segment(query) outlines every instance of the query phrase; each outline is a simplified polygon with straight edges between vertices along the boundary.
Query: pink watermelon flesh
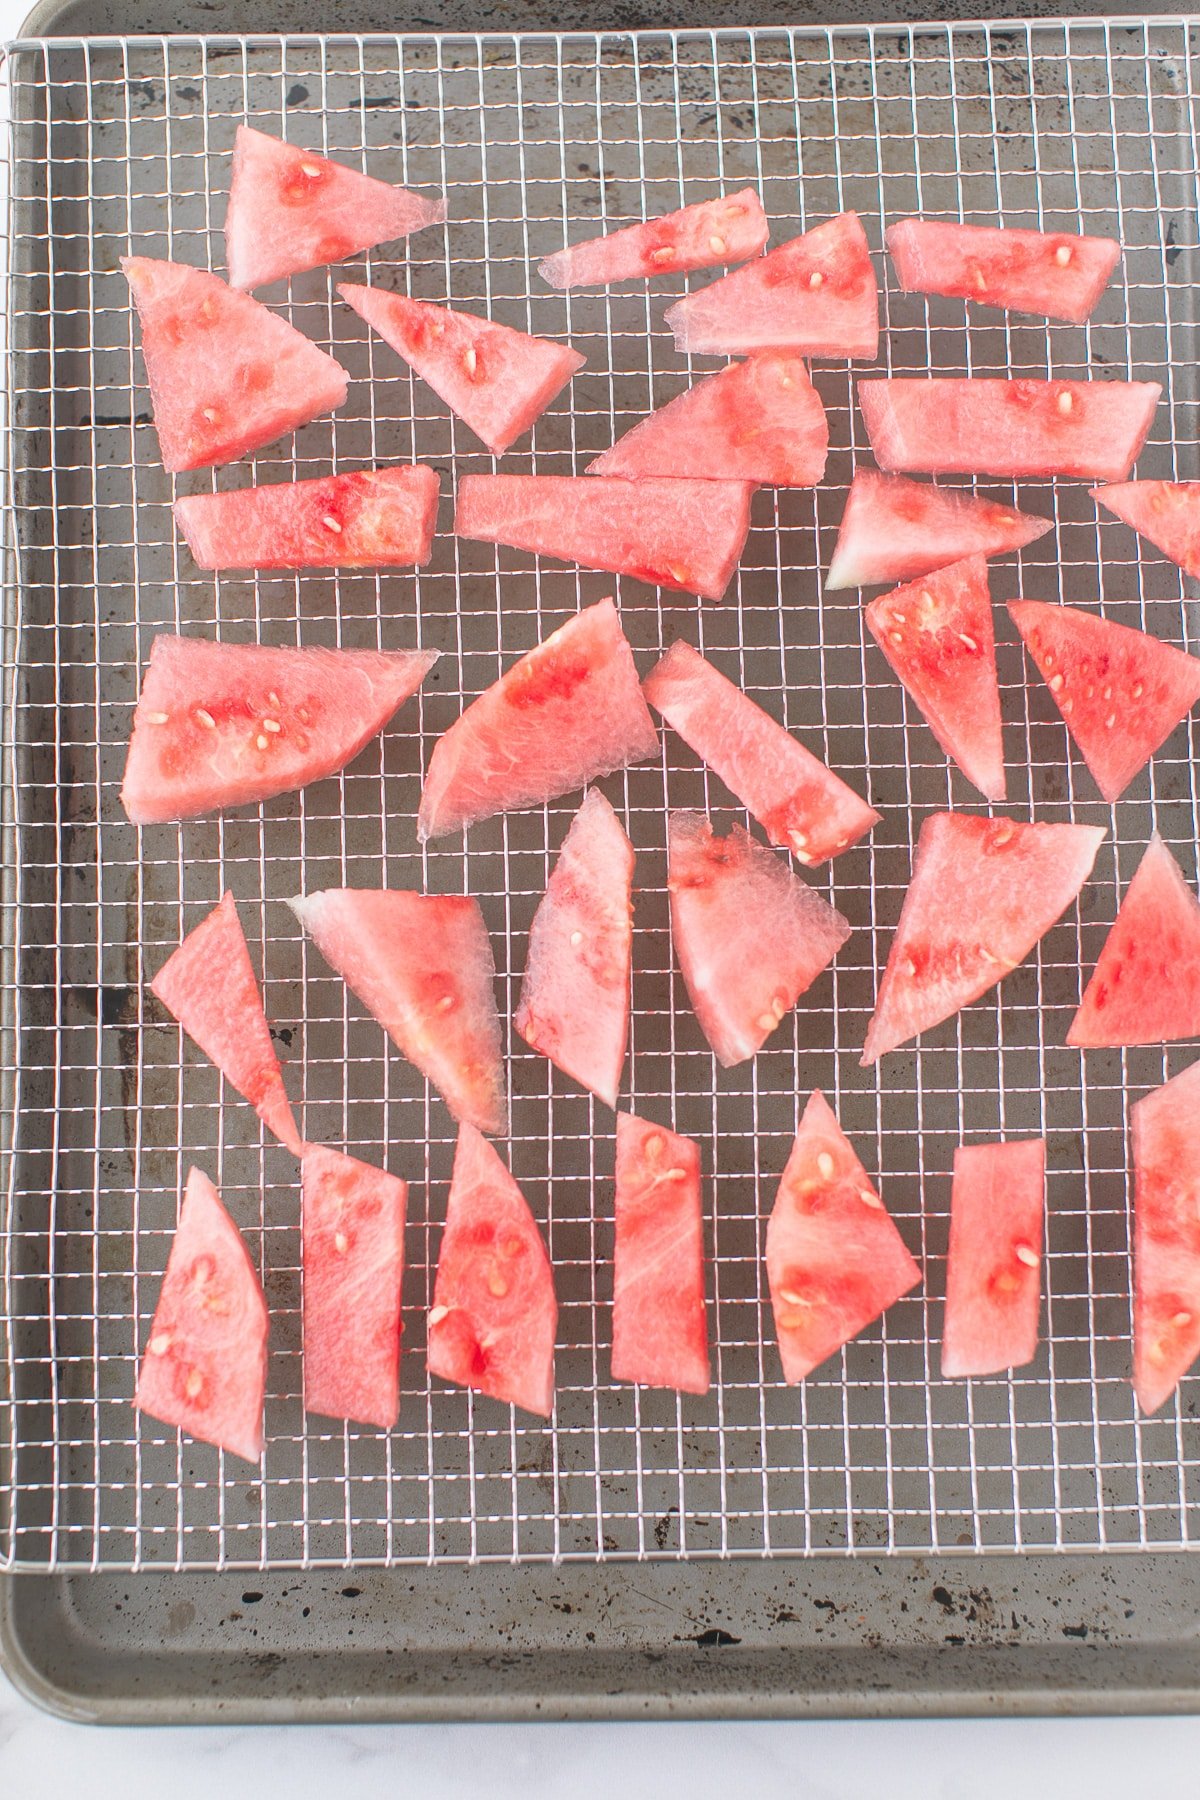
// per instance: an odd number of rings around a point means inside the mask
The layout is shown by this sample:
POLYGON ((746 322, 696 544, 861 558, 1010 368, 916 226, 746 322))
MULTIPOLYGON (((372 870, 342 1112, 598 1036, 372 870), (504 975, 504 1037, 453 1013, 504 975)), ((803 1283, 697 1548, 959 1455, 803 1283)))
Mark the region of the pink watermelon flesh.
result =
POLYGON ((857 470, 846 503, 834 553, 824 585, 826 591, 913 579, 972 556, 993 557, 1022 547, 1053 529, 1053 522, 963 493, 868 470, 857 470))
POLYGON ((177 498, 173 513, 198 567, 208 569, 247 568, 372 567, 421 565, 431 556, 440 482, 436 471, 419 465, 362 471, 304 481, 177 498))
POLYGON ((267 1367, 268 1314, 260 1283, 243 1242, 210 1180, 197 1168, 191 1169, 137 1384, 135 1406, 145 1414, 256 1464, 263 1453, 263 1412, 267 1367))
POLYGON ((726 838, 716 837, 706 816, 677 810, 668 816, 668 881, 672 930, 684 981, 699 1022, 722 1067, 731 1067, 754 1056, 849 936, 851 928, 843 916, 805 885, 792 869, 735 824, 726 838))
POLYGON ((1093 498, 1146 539, 1193 578, 1200 578, 1200 482, 1176 482, 1147 480, 1105 486, 1091 490, 1093 498))
POLYGON ((806 1106, 766 1229, 766 1268, 785 1381, 797 1384, 920 1281, 920 1271, 822 1094, 814 1090, 806 1106))
POLYGON ((810 486, 822 480, 830 437, 824 408, 801 357, 766 352, 703 379, 674 400, 649 415, 587 467, 590 475, 685 477, 714 480, 742 480, 782 487, 810 486))
POLYGON ((304 1406, 308 1412, 389 1429, 398 1421, 401 1293, 407 1184, 383 1171, 324 1147, 309 1147, 302 1168, 303 1358, 304 1406))
POLYGON ((1114 802, 1200 698, 1200 660, 1144 633, 1072 607, 1028 601, 1007 606, 1030 655, 1047 684, 1074 741, 1106 801, 1114 802))
POLYGON ((866 623, 893 669, 921 711, 941 747, 987 798, 1002 801, 1006 790, 1000 709, 987 564, 982 557, 971 557, 875 599, 865 608, 866 623))
POLYGON ((927 818, 922 826, 910 882, 879 990, 861 1061, 864 1066, 951 1016, 992 988, 1024 959, 1075 898, 1089 875, 1104 832, 1101 828, 1064 824, 1032 823, 940 812, 927 818))
POLYGON ((1045 1173, 1045 1140, 1035 1139, 962 1146, 955 1151, 941 1366, 944 1378, 984 1376, 1030 1363, 1037 1352, 1045 1173))
POLYGON ((1082 1048, 1158 1043, 1200 1036, 1200 904, 1167 846, 1156 834, 1152 839, 1122 901, 1067 1037, 1068 1044, 1082 1048))
POLYGON ((750 482, 655 478, 466 475, 460 479, 454 530, 461 537, 502 544, 716 600, 722 598, 737 565, 748 533, 753 486, 750 482))
POLYGON ((364 652, 237 645, 161 634, 155 638, 134 719, 121 794, 126 814, 136 824, 170 821, 244 805, 295 790, 343 768, 376 736, 406 698, 415 692, 437 658, 437 651, 364 652))
POLYGON ((249 1102, 267 1127, 298 1157, 304 1148, 295 1124, 233 895, 226 891, 218 905, 184 939, 151 982, 151 990, 235 1090, 249 1102))
POLYGON ((491 321, 380 289, 340 283, 338 293, 418 374, 456 415, 499 457, 530 428, 586 360, 568 346, 530 335, 491 321))
POLYGON ((971 378, 894 378, 859 380, 858 398, 873 452, 882 469, 933 473, 987 473, 998 476, 1039 478, 1056 475, 1123 481, 1146 439, 1161 393, 1160 384, 1113 381, 1054 381, 971 378))
POLYGON ((570 828, 531 927, 527 962, 514 1024, 524 1041, 615 1109, 628 1036, 631 973, 633 848, 610 803, 596 788, 587 794, 570 828))
POLYGON ((1200 1353, 1200 1146, 1200 1063, 1196 1063, 1131 1106, 1134 1193, 1133 1384, 1138 1404, 1147 1415, 1163 1406, 1200 1353))
POLYGON ((552 1413, 557 1309, 551 1268, 538 1228, 516 1183, 496 1152, 468 1123, 460 1129, 428 1328, 428 1365, 430 1373, 546 1417, 552 1413))
POLYGON ((292 909, 327 961, 389 1035, 398 1049, 439 1091, 455 1119, 494 1134, 508 1131, 508 1109, 499 1020, 494 993, 495 969, 491 947, 478 901, 462 896, 434 896, 399 890, 346 888, 321 891, 291 900, 292 909))
POLYGON ((885 235, 903 290, 965 298, 989 305, 1076 323, 1083 323, 1093 311, 1121 255, 1120 243, 1108 238, 1005 228, 1000 229, 911 218, 891 227, 885 235))
POLYGON ((763 828, 772 843, 788 849, 805 865, 816 865, 845 851, 877 823, 881 815, 685 641, 674 643, 643 684, 646 696, 681 738, 708 764, 763 828))
POLYGON ((612 1368, 613 1379, 701 1395, 708 1392, 710 1377, 705 1301, 705 1282, 699 1148, 693 1141, 631 1114, 617 1117, 612 1368))
POLYGON ((445 204, 366 175, 354 169, 240 124, 236 134, 225 235, 230 284, 234 289, 249 289, 295 273, 328 265, 446 219, 445 204))
POLYGON ((245 294, 236 293, 212 273, 181 264, 139 257, 121 258, 141 323, 143 356, 163 465, 171 473, 229 462, 297 428, 314 417, 343 405, 349 379, 340 365, 284 320, 245 294))
POLYGON ((538 272, 551 287, 561 290, 574 287, 604 285, 629 279, 684 272, 716 264, 735 263, 756 255, 766 243, 770 228, 756 190, 746 188, 728 197, 703 202, 575 244, 542 260, 538 272))
POLYGON ((877 282, 865 234, 857 214, 849 211, 789 241, 667 308, 665 319, 681 352, 737 355, 757 351, 788 351, 801 355, 873 359, 877 355, 879 331, 877 282))
POLYGON ((422 840, 461 830, 496 813, 540 804, 618 769, 656 755, 659 748, 657 733, 641 692, 631 651, 611 599, 583 609, 522 658, 469 706, 434 746, 422 795, 417 827, 422 840))

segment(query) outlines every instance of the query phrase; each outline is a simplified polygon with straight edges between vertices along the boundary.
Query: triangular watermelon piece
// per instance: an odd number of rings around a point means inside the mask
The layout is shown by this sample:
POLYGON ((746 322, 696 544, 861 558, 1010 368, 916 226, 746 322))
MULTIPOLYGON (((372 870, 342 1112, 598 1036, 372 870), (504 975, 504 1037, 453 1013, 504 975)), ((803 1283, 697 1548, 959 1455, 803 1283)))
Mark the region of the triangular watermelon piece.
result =
POLYGON ((1200 659, 1142 632, 1070 606, 1025 601, 1009 603, 1008 609, 1033 660, 1047 684, 1074 741, 1106 801, 1114 802, 1200 698, 1200 659))
POLYGON ((826 591, 913 579, 972 556, 993 557, 1022 547, 1053 529, 1053 522, 964 493, 869 470, 857 470, 848 495, 831 564, 824 585, 826 591))
POLYGON ((708 819, 698 812, 674 811, 668 816, 668 881, 673 939, 688 993, 703 1031, 723 1068, 753 1057, 851 934, 845 918, 812 890, 785 863, 735 825, 725 839, 715 835, 708 819))
POLYGON ((233 895, 226 891, 218 905, 187 936, 151 981, 151 990, 226 1079, 251 1104, 268 1128, 298 1157, 304 1148, 295 1124, 233 895))
POLYGON ((331 889, 296 898, 288 903, 327 961, 388 1033, 398 1049, 440 1092, 454 1118, 494 1134, 508 1131, 508 1104, 494 987, 495 969, 490 941, 478 902, 473 898, 381 889, 331 889))
POLYGON ((705 1303, 705 1281, 699 1147, 692 1140, 629 1113, 617 1116, 612 1338, 612 1379, 703 1395, 709 1390, 710 1374, 705 1303))
POLYGON ((403 1273, 407 1183, 385 1172, 323 1146, 309 1146, 302 1163, 302 1306, 304 1410, 390 1429, 398 1419, 401 1289, 403 1273))
POLYGON ((249 289, 295 273, 327 265, 446 219, 446 204, 365 175, 350 167, 240 124, 236 133, 225 235, 230 284, 234 289, 249 289))
POLYGON ((679 273, 713 265, 739 262, 756 255, 766 243, 770 229, 757 192, 750 187, 729 196, 694 204, 680 210, 582 241, 544 259, 538 266, 542 278, 555 289, 604 285, 635 278, 679 273))
POLYGON ((866 623, 893 669, 921 711, 941 747, 988 799, 1002 801, 1006 790, 1000 707, 987 562, 974 556, 875 599, 865 609, 866 623))
POLYGON ((431 556, 440 482, 434 469, 418 465, 368 470, 310 480, 177 498, 172 510, 197 565, 204 569, 346 567, 366 568, 425 564, 431 556))
POLYGON ((121 258, 141 323, 143 356, 163 465, 171 473, 229 462, 344 404, 349 378, 339 364, 284 320, 248 296, 231 290, 214 274, 182 264, 139 257, 121 258))
POLYGON ((1091 490, 1092 497, 1146 539, 1193 578, 1200 578, 1200 483, 1145 480, 1103 486, 1091 490))
POLYGON ((984 994, 1022 961, 1076 897, 1088 877, 1104 832, 1102 828, 1065 824, 1029 823, 952 813, 936 813, 922 824, 911 879, 881 982, 861 1061, 864 1066, 951 1016, 984 994))
POLYGON ((941 1366, 945 1378, 984 1376, 1030 1363, 1037 1352, 1045 1177, 1045 1141, 1039 1138, 960 1146, 955 1152, 946 1279, 946 1294, 941 1366))
POLYGON ((387 652, 281 648, 160 635, 155 637, 134 720, 121 793, 125 813, 136 824, 171 821, 260 801, 299 788, 343 768, 375 737, 406 698, 414 693, 437 658, 437 651, 387 652))
POLYGON ((921 1281, 921 1273, 821 1092, 814 1089, 805 1109, 768 1223, 766 1238, 766 1268, 785 1381, 797 1384, 921 1281))
POLYGON ((879 348, 878 287, 865 233, 856 212, 846 212, 778 247, 669 307, 664 315, 680 352, 734 355, 764 350, 787 351, 802 355, 874 359, 879 348))
POLYGON ((1137 1102, 1130 1108, 1134 1191, 1133 1302, 1133 1384, 1139 1407, 1146 1413, 1156 1412, 1169 1398, 1200 1353, 1200 1237, 1197 1230, 1196 1196, 1200 1188, 1200 1063, 1196 1063, 1137 1102))
POLYGON ((501 324, 382 289, 342 283, 338 294, 401 356, 447 405, 498 457, 527 431, 587 359, 569 346, 527 334, 501 324))
POLYGON ((658 754, 659 739, 639 685, 631 651, 611 599, 583 609, 511 667, 467 708, 433 748, 421 800, 417 826, 422 840, 464 829, 496 813, 541 804, 606 774, 658 754))
POLYGON ((1082 1048, 1159 1043, 1200 1036, 1200 904, 1163 839, 1154 835, 1127 890, 1067 1037, 1068 1044, 1082 1048))
POLYGON ((1091 315, 1122 253, 1119 243, 1109 238, 1008 228, 996 228, 911 218, 888 228, 885 240, 904 290, 965 298, 985 304, 1080 324, 1091 315))

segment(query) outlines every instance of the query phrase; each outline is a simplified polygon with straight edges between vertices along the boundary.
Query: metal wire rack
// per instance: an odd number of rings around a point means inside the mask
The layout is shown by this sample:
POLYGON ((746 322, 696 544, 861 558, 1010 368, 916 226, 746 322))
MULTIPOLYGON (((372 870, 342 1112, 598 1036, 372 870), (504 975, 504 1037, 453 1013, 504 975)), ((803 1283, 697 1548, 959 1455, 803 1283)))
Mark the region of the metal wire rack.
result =
MULTIPOLYGON (((462 702, 611 580, 451 537, 452 478, 491 461, 334 294, 328 272, 303 275, 263 296, 342 360, 354 377, 346 408, 235 468, 183 479, 189 491, 417 457, 443 470, 442 536, 419 574, 199 574, 175 538, 120 255, 133 249, 223 269, 222 219, 238 120, 448 198, 450 223, 350 268, 578 345, 588 366, 504 466, 569 473, 709 366, 676 356, 660 320, 679 282, 559 296, 538 281, 536 260, 568 240, 748 183, 760 188, 776 239, 855 206, 878 253, 887 224, 907 214, 1111 232, 1126 246, 1121 271, 1086 329, 898 294, 883 254, 884 364, 894 370, 1154 377, 1165 395, 1139 474, 1198 476, 1193 299, 1197 276, 1196 29, 1170 20, 601 36, 104 40, 11 45, 4 61, 7 166, 5 611, 4 1184, 0 1192, 0 1564, 11 1567, 209 1567, 1189 1545, 1200 1527, 1195 1380, 1161 1418, 1137 1420, 1130 1397, 1126 1101, 1187 1061, 1187 1050, 1079 1054, 1062 1046, 1082 980, 1153 826, 1195 875, 1195 741, 1184 727, 1114 809, 1101 803, 1000 609, 997 622, 1012 814, 1103 823, 1110 833, 1080 904, 996 994, 869 1073, 857 1060, 920 822, 931 808, 982 806, 909 707, 863 628, 858 595, 821 593, 847 483, 866 446, 845 364, 815 366, 834 438, 826 481, 814 491, 759 492, 744 563, 723 606, 614 584, 642 668, 678 634, 697 644, 880 808, 875 835, 814 877, 856 926, 846 949, 755 1063, 722 1073, 705 1047, 673 964, 664 885, 666 805, 737 817, 729 796, 669 732, 659 761, 606 782, 638 848, 633 1029, 623 1102, 699 1139, 705 1172, 715 1386, 705 1401, 615 1386, 609 1379, 613 1118, 510 1035, 515 1122, 506 1153, 547 1235, 561 1298, 557 1407, 551 1428, 426 1378, 422 1338, 454 1143, 450 1117, 301 939, 283 898, 331 883, 414 885, 478 894, 494 939, 503 1015, 512 1016, 530 920, 576 798, 419 849, 414 824, 422 766, 462 702), (305 1417, 301 1409, 298 1169, 147 997, 145 981, 228 885, 237 897, 305 1133, 386 1165, 411 1180, 401 1423, 390 1435, 305 1417), (338 779, 222 819, 135 831, 116 800, 131 707, 153 633, 179 627, 280 644, 436 645, 444 654, 422 697, 338 779), (925 1271, 925 1284, 795 1391, 781 1381, 760 1260, 766 1219, 805 1093, 824 1088, 925 1271), (136 1416, 130 1396, 190 1162, 215 1177, 261 1268, 273 1317, 262 1474, 136 1416), (963 1138, 1045 1132, 1050 1138, 1043 1344, 1036 1362, 1006 1378, 942 1382, 938 1360, 951 1156, 963 1138)), ((1084 601, 1196 649, 1200 623, 1177 572, 1066 482, 982 490, 1054 517, 1056 532, 994 570, 993 595, 1084 601)))

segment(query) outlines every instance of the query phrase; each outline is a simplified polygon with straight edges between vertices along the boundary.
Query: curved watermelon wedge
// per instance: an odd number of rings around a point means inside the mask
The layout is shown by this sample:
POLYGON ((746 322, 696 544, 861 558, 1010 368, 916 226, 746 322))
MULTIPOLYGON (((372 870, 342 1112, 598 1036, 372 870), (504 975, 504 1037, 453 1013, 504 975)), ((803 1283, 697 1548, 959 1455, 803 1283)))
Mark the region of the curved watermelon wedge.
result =
POLYGON ((1008 228, 994 228, 911 218, 888 229, 885 240, 904 290, 964 298, 993 306, 1082 324, 1094 309, 1119 260, 1122 248, 1114 239, 1008 228))
POLYGON ((710 1374, 705 1303, 705 1281, 699 1147, 691 1140, 629 1113, 617 1117, 616 1151, 612 1379, 703 1395, 709 1390, 710 1374))
POLYGON ((403 1272, 407 1183, 385 1172, 327 1148, 310 1145, 302 1163, 302 1311, 304 1411, 390 1429, 398 1419, 401 1291, 403 1272))
POLYGON ((739 262, 756 255, 766 243, 770 229, 757 192, 749 187, 729 196, 704 202, 577 243, 547 257, 539 265, 539 274, 555 289, 605 285, 629 279, 684 272, 716 264, 739 262))
POLYGON ((954 1157, 941 1366, 945 1378, 984 1376, 1030 1363, 1037 1352, 1045 1175, 1045 1141, 1039 1138, 959 1146, 954 1157))
POLYGON ((1200 1063, 1196 1063, 1137 1102, 1130 1108, 1134 1188, 1133 1303, 1133 1385, 1139 1407, 1149 1415, 1164 1405, 1200 1353, 1200 1217, 1195 1200, 1200 1186, 1200 1063))
POLYGON ((1054 523, 956 490, 947 490, 870 470, 856 470, 846 503, 834 553, 824 585, 826 591, 913 579, 973 556, 994 557, 1022 547, 1052 530, 1054 523))
POLYGON ((425 564, 431 556, 440 482, 435 470, 418 465, 368 470, 298 482, 181 497, 174 502, 174 517, 198 566, 207 569, 247 568, 278 569, 343 566, 361 568, 425 564))
POLYGON ((191 1168, 138 1380, 134 1403, 141 1412, 255 1464, 263 1453, 263 1413, 267 1368, 268 1313, 259 1280, 243 1242, 211 1181, 197 1168, 191 1168))
POLYGON ((1146 480, 1102 486, 1091 490, 1093 498, 1146 539, 1193 578, 1200 578, 1200 482, 1179 482, 1146 480))
POLYGON ((1067 1044, 1080 1047, 1104 1047, 1159 1043, 1200 1036, 1200 904, 1163 839, 1154 835, 1127 890, 1067 1036, 1067 1044))

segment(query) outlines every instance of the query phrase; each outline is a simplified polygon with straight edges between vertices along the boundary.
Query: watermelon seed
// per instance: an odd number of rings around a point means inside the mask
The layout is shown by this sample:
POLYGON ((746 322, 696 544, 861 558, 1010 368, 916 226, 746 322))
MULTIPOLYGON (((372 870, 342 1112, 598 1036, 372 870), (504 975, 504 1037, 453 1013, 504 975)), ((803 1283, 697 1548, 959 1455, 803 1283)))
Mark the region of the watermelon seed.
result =
POLYGON ((441 997, 437 1003, 436 1010, 440 1012, 447 1012, 453 1009, 456 1003, 454 994, 446 994, 441 997))
POLYGON ((478 359, 476 349, 471 345, 464 354, 464 363, 468 376, 473 378, 477 372, 478 359))
POLYGON ((911 958, 905 960, 900 966, 903 973, 908 979, 914 979, 917 973, 917 968, 915 963, 911 958))
POLYGON ((1008 1271, 1004 1271, 995 1278, 995 1288, 1004 1293, 1011 1293, 1017 1288, 1017 1277, 1008 1271))
POLYGON ((1051 691, 1055 693, 1061 691, 1065 679, 1062 673, 1059 672, 1051 677, 1049 684, 1051 691))
POLYGON ((322 522, 326 529, 335 534, 340 535, 343 529, 341 524, 331 513, 323 517, 322 522))
POLYGON ((870 1188, 859 1188, 858 1197, 864 1205, 874 1210, 884 1211, 883 1202, 870 1188))
POLYGON ((164 1355, 169 1351, 172 1343, 171 1334, 163 1332, 153 1335, 147 1345, 148 1353, 157 1357, 164 1355))
POLYGON ((1106 717, 1105 723, 1106 729, 1112 729, 1115 725, 1117 717, 1115 712, 1106 717))
POLYGON ((162 725, 168 723, 168 714, 164 712, 146 712, 141 715, 141 722, 148 725, 162 725))
POLYGON ((967 633, 959 632, 958 636, 960 640, 970 653, 977 652, 979 647, 977 641, 967 633))
POLYGON ((574 930, 570 936, 570 943, 573 948, 577 948, 583 943, 583 932, 579 930, 574 930))
POLYGON ((1070 414, 1074 406, 1074 397, 1069 391, 1063 390, 1057 397, 1057 409, 1061 415, 1066 416, 1070 414))
POLYGON ((443 1305, 436 1305, 431 1310, 428 1316, 428 1326, 435 1329, 449 1314, 451 1309, 443 1305))
POLYGON ((981 292, 985 290, 987 285, 985 277, 981 269, 976 269, 974 277, 974 281, 977 291, 981 292))
POLYGON ((1185 1310, 1181 1310, 1173 1316, 1171 1323, 1174 1328, 1181 1329, 1191 1323, 1192 1316, 1191 1313, 1185 1310))
POLYGON ((655 250, 652 254, 651 259, 656 265, 664 265, 673 261, 676 255, 676 250, 674 246, 664 245, 655 250))
POLYGON ((829 1180, 833 1178, 836 1166, 833 1156, 828 1151, 822 1151, 817 1158, 818 1171, 825 1180, 829 1180))
POLYGON ((892 630, 889 634, 890 641, 897 646, 903 645, 904 641, 904 633, 898 630, 892 630))
POLYGON ((194 1368, 188 1372, 185 1384, 185 1391, 188 1398, 193 1400, 200 1395, 204 1385, 204 1377, 198 1369, 194 1368))
MULTIPOLYGON (((308 709, 305 705, 299 705, 296 710, 297 716, 303 724, 311 724, 311 715, 308 709)), ((268 700, 274 700, 274 696, 268 696, 268 700)))
POLYGON ((321 171, 319 166, 311 162, 301 162, 300 169, 303 174, 311 179, 315 179, 320 175, 321 171))
POLYGON ((275 711, 279 711, 282 707, 282 703, 278 694, 274 691, 270 691, 266 696, 268 705, 275 711))
POLYGON ((1073 711, 1073 700, 1068 697, 1062 701, 1060 709, 1065 716, 1069 714, 1073 711))
POLYGON ((260 732, 256 737, 256 746, 259 751, 265 751, 269 746, 269 738, 260 732))
POLYGON ((1136 682, 1132 689, 1132 698, 1137 699, 1143 696, 1144 688, 1142 682, 1136 682))
POLYGON ((207 729, 215 729, 216 723, 212 715, 206 710, 198 707, 193 714, 196 723, 207 729))
POLYGON ((819 289, 824 284, 824 274, 819 270, 815 270, 810 274, 808 285, 811 290, 819 289))
POLYGON ((199 312, 200 316, 207 320, 213 318, 215 311, 214 303, 210 297, 206 297, 202 302, 199 308, 199 312))
POLYGON ((687 1172, 683 1167, 676 1166, 668 1170, 665 1178, 670 1181, 677 1182, 687 1179, 687 1172))
POLYGON ((1002 847, 1010 842, 1014 835, 1013 827, 1008 822, 1004 822, 996 833, 993 841, 996 848, 1002 847))
POLYGON ((928 613, 933 611, 935 607, 935 602, 931 593, 927 590, 921 590, 918 598, 918 602, 922 611, 928 613))
POLYGON ((265 732, 273 734, 281 733, 282 727, 279 721, 270 717, 262 719, 262 727, 265 732))
POLYGON ((770 1032, 778 1022, 771 1011, 759 1016, 756 1022, 758 1029, 764 1032, 770 1032))
POLYGON ((652 1133, 645 1140, 643 1149, 647 1160, 651 1162, 658 1162, 661 1158, 665 1146, 663 1137, 657 1133, 652 1133))
POLYGON ((487 1285, 490 1293, 497 1298, 503 1298, 509 1292, 509 1285, 507 1280, 500 1270, 494 1266, 488 1270, 487 1285))
POLYGON ((710 238, 709 243, 709 247, 713 254, 717 256, 723 256, 727 250, 727 244, 725 239, 717 234, 713 234, 710 238))
POLYGON ((335 1234, 334 1242, 336 1250, 343 1255, 349 1247, 347 1237, 345 1233, 340 1231, 335 1234))
POLYGON ((201 410, 201 415, 210 425, 217 425, 220 421, 220 415, 218 411, 211 407, 206 407, 201 410))
POLYGON ((1058 265, 1065 268, 1071 261, 1072 252, 1070 247, 1066 245, 1059 245, 1055 252, 1055 260, 1058 265))
POLYGON ((1015 1246, 1015 1254, 1018 1260, 1027 1267, 1038 1268, 1039 1259, 1037 1254, 1028 1244, 1018 1242, 1015 1246))

